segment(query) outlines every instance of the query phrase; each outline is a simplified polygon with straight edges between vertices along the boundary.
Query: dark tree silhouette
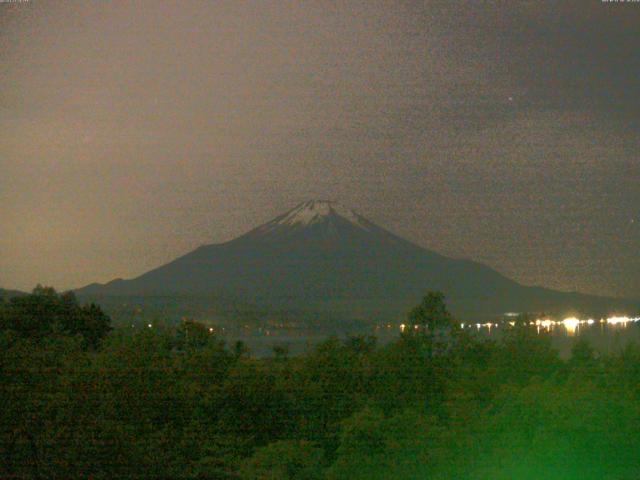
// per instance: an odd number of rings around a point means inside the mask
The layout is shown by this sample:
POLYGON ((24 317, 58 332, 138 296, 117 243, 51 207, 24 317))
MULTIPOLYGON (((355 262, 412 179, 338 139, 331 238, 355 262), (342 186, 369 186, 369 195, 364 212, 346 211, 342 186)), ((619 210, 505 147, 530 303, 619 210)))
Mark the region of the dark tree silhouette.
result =
POLYGON ((0 329, 12 331, 19 336, 35 339, 41 339, 52 335, 73 336, 80 335, 83 339, 85 346, 91 348, 96 348, 100 342, 111 329, 109 316, 105 314, 99 306, 93 304, 81 306, 72 291, 59 294, 51 287, 45 287, 38 285, 31 294, 12 298, 9 302, 1 306, 0 319, 0 329))
POLYGON ((429 291, 424 297, 420 304, 412 309, 408 315, 408 332, 415 330, 416 325, 420 331, 426 329, 431 333, 440 328, 452 327, 452 317, 446 306, 444 293, 435 291, 429 291))

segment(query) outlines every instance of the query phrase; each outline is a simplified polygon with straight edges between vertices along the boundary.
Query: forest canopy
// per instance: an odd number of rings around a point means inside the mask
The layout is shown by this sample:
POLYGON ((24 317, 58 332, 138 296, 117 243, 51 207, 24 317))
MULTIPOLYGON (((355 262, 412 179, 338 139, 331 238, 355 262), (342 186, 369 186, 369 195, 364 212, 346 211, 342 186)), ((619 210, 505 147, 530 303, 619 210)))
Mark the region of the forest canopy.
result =
POLYGON ((185 322, 175 328, 110 331, 109 318, 96 306, 81 306, 73 296, 38 287, 32 294, 0 304, 0 477, 12 478, 373 479, 634 479, 640 476, 640 348, 631 345, 615 355, 603 356, 578 340, 568 361, 560 359, 546 335, 539 335, 521 323, 498 340, 481 339, 455 329, 441 295, 430 295, 410 313, 408 321, 432 327, 403 335, 388 345, 378 345, 374 337, 330 338, 304 355, 292 357, 283 349, 269 358, 255 358, 241 345, 230 346, 201 323, 185 322), (435 328, 446 328, 446 348, 442 348, 442 335, 434 335, 435 328))

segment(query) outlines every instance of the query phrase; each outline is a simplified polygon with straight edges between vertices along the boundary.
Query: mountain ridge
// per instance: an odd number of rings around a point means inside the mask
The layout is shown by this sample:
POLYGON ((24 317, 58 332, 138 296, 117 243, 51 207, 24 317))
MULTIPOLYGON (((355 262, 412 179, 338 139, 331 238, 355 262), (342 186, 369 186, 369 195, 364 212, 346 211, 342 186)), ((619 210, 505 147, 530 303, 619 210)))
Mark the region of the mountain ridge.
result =
POLYGON ((28 294, 27 293, 19 290, 11 289, 0 288, 0 299, 8 300, 14 297, 24 296, 28 294))
POLYGON ((80 295, 97 296, 186 294, 204 296, 212 294, 244 298, 251 303, 279 310, 288 309, 333 310, 345 315, 355 314, 369 318, 380 316, 401 316, 428 290, 442 290, 447 296, 453 312, 461 318, 485 318, 512 311, 607 314, 616 309, 634 307, 631 302, 599 296, 554 291, 543 287, 524 286, 508 278, 492 268, 475 261, 450 258, 420 246, 400 237, 336 202, 312 200, 305 202, 236 238, 224 243, 203 245, 186 254, 130 280, 117 279, 105 284, 92 284, 77 290, 80 295))

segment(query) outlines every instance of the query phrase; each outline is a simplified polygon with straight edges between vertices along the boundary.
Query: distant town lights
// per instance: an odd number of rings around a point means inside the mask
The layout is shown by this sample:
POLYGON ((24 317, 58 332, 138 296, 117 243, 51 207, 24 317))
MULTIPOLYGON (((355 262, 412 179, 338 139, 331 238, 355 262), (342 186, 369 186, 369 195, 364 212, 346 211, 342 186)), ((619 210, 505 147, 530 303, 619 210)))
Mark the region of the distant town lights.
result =
POLYGON ((577 318, 573 317, 568 317, 570 318, 565 318, 562 322, 562 323, 566 329, 569 335, 573 335, 578 327, 582 322, 577 318))
MULTIPOLYGON (((558 321, 547 318, 541 318, 528 322, 528 326, 536 326, 539 333, 541 328, 548 331, 557 326, 563 326, 569 335, 573 335, 581 325, 594 325, 597 321, 592 318, 584 319, 580 319, 576 317, 568 317, 558 321)), ((640 322, 640 317, 618 316, 609 316, 611 317, 599 319, 599 324, 606 324, 614 326, 619 325, 625 326, 629 323, 633 323, 640 322)), ((490 333, 492 328, 499 327, 500 323, 486 322, 488 323, 474 323, 470 324, 460 323, 462 329, 474 326, 479 330, 485 327, 490 333)), ((502 324, 515 327, 516 321, 509 321, 502 324)), ((403 331, 407 327, 402 323, 399 328, 403 331)), ((512 312, 508 312, 503 315, 509 317, 512 312)))
POLYGON ((635 322, 639 320, 640 320, 640 317, 636 318, 631 318, 624 316, 614 316, 606 319, 606 323, 614 325, 621 324, 625 324, 629 322, 635 322))

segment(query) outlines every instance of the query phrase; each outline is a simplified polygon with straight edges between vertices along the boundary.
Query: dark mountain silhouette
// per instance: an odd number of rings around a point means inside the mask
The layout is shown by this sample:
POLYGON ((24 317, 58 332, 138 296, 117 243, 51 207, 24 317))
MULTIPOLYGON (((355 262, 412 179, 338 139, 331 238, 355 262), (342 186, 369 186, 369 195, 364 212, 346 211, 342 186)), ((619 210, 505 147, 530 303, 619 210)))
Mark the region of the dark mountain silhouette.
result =
POLYGON ((330 312, 358 318, 401 317, 428 290, 444 291, 453 312, 462 319, 486 318, 509 312, 581 313, 597 315, 638 307, 626 301, 576 293, 565 293, 544 288, 523 286, 486 266, 472 261, 449 258, 423 248, 401 238, 334 202, 309 201, 229 242, 203 246, 169 263, 130 280, 119 279, 105 284, 92 284, 77 291, 79 295, 97 297, 161 295, 187 295, 200 298, 208 297, 242 299, 248 303, 278 310, 330 312))
POLYGON ((27 295, 27 293, 20 291, 0 288, 0 299, 9 300, 10 298, 27 295))

